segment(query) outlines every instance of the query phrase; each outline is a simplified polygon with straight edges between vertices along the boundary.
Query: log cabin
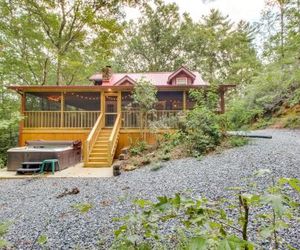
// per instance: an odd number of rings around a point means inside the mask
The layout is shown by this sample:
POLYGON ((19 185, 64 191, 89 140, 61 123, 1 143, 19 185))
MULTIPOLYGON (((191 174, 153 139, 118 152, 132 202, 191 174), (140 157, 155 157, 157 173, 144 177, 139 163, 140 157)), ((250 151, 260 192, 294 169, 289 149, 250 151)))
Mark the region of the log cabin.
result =
MULTIPOLYGON (((100 73, 96 73, 89 78, 91 85, 56 86, 52 85, 43 86, 33 85, 8 86, 21 95, 21 113, 24 118, 20 123, 19 134, 19 146, 24 146, 26 141, 33 140, 80 140, 83 145, 83 159, 85 167, 106 167, 111 165, 115 156, 119 153, 121 149, 128 146, 133 142, 141 138, 140 127, 140 113, 138 107, 127 108, 133 101, 131 94, 135 84, 142 77, 151 82, 157 89, 157 97, 158 101, 155 107, 155 114, 151 118, 151 122, 169 118, 176 117, 181 113, 193 108, 194 102, 188 95, 189 89, 205 89, 210 85, 203 80, 200 74, 183 66, 173 72, 131 73, 112 73, 112 67, 108 66, 100 73)), ((228 88, 234 87, 234 85, 219 85, 219 91, 220 103, 218 112, 225 113, 225 107, 224 94, 228 88)), ((146 139, 148 143, 153 143, 156 138, 149 133, 146 139)), ((168 123, 168 128, 177 129, 174 121, 168 123)))

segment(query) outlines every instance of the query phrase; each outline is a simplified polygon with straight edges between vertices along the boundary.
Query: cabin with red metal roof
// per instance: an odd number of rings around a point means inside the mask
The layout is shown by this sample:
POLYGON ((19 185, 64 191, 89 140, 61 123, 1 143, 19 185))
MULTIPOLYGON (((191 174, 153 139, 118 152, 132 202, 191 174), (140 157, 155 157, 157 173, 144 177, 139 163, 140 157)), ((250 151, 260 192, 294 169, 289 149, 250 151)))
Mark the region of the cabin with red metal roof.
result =
MULTIPOLYGON (((110 166, 115 156, 119 153, 121 149, 128 146, 133 142, 140 139, 140 113, 138 107, 128 108, 133 101, 131 93, 138 79, 144 78, 153 84, 158 89, 157 96, 158 101, 155 107, 155 114, 151 115, 150 121, 165 120, 169 129, 176 129, 177 125, 172 118, 176 117, 194 107, 194 102, 188 95, 189 89, 204 89, 209 87, 209 83, 203 80, 199 72, 192 71, 183 66, 173 72, 122 73, 113 73, 111 67, 107 66, 101 73, 96 73, 89 78, 91 85, 56 86, 52 85, 45 86, 33 85, 10 86, 9 88, 18 92, 21 96, 21 112, 24 118, 20 123, 19 136, 19 143, 22 147, 28 140, 81 140, 83 145, 84 166, 89 167, 97 167, 110 166)), ((234 87, 234 85, 219 85, 220 103, 218 112, 225 113, 225 107, 224 94, 228 88, 234 87)), ((147 139, 148 143, 153 143, 156 138, 149 133, 147 139)))

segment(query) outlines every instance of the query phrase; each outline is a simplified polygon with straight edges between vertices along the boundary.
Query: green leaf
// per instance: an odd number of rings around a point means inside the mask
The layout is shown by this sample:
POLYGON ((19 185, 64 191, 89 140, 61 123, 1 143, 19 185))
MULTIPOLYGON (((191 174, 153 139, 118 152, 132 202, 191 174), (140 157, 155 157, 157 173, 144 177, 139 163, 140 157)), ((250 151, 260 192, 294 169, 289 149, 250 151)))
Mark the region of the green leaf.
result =
POLYGON ((232 235, 228 237, 221 241, 218 247, 218 250, 240 250, 244 249, 246 245, 250 245, 250 244, 234 235, 232 235))
POLYGON ((175 206, 178 207, 180 206, 181 200, 180 194, 176 193, 175 196, 175 197, 172 201, 175 206))
POLYGON ((251 194, 245 193, 243 195, 242 193, 242 198, 244 198, 250 203, 256 203, 260 201, 260 196, 258 195, 251 194))
POLYGON ((257 177, 261 177, 271 173, 271 170, 269 169, 260 169, 253 174, 257 177))
POLYGON ((126 232, 127 228, 127 225, 123 225, 119 227, 119 229, 114 231, 115 236, 118 237, 124 232, 126 232))
POLYGON ((295 190, 300 193, 300 180, 295 178, 292 178, 291 180, 290 178, 288 182, 291 187, 295 190))
POLYGON ((74 204, 72 207, 82 213, 86 213, 93 207, 92 204, 86 203, 77 203, 79 204, 74 204))
POLYGON ((152 202, 148 200, 140 199, 133 202, 135 203, 135 204, 142 208, 145 208, 145 206, 152 205, 152 202))
POLYGON ((205 238, 201 237, 195 237, 197 238, 192 238, 188 243, 187 250, 203 250, 207 249, 206 243, 207 241, 205 238))
POLYGON ((47 243, 48 239, 48 237, 47 236, 42 234, 42 235, 39 236, 37 240, 37 243, 40 245, 45 245, 47 243))
POLYGON ((10 223, 0 223, 0 237, 4 235, 8 232, 9 224, 10 223))
POLYGON ((280 218, 285 210, 285 208, 283 204, 283 199, 281 195, 270 194, 263 197, 263 203, 267 203, 267 204, 271 205, 271 206, 276 214, 277 214, 280 218))
POLYGON ((3 239, 0 239, 0 249, 4 248, 8 246, 8 242, 3 239))
POLYGON ((264 238, 269 238, 272 234, 274 230, 273 226, 268 226, 270 227, 264 227, 264 228, 260 230, 259 234, 264 238))

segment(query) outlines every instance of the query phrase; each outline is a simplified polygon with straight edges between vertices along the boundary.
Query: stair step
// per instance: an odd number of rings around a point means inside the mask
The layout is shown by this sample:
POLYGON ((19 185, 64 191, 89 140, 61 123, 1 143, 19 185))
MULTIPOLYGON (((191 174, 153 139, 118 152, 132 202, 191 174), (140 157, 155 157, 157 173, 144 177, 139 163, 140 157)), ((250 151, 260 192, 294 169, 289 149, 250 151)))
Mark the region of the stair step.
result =
POLYGON ((108 142, 109 140, 109 138, 98 138, 95 142, 95 143, 98 142, 108 142))
POLYGON ((106 162, 107 163, 92 162, 87 162, 89 163, 85 163, 84 166, 87 167, 96 167, 94 168, 99 167, 110 167, 111 165, 106 162))
POLYGON ((107 164, 108 162, 107 158, 100 159, 96 158, 89 158, 88 163, 93 162, 98 163, 102 163, 100 164, 105 163, 107 164))
POLYGON ((108 143, 106 142, 102 142, 104 143, 95 143, 93 149, 96 148, 105 149, 103 148, 107 149, 108 147, 108 143))
POLYGON ((93 147, 92 151, 90 152, 93 153, 107 153, 108 151, 107 146, 106 148, 98 147, 93 147))
POLYGON ((107 152, 100 152, 100 153, 92 151, 90 154, 90 159, 91 157, 104 158, 105 157, 106 159, 107 155, 107 152))
POLYGON ((104 147, 98 146, 97 147, 93 147, 93 150, 92 148, 91 152, 95 152, 96 154, 96 152, 101 153, 101 152, 105 153, 103 152, 108 152, 108 147, 104 147))
POLYGON ((107 145, 108 144, 108 140, 104 140, 106 141, 96 141, 95 144, 103 144, 107 145))

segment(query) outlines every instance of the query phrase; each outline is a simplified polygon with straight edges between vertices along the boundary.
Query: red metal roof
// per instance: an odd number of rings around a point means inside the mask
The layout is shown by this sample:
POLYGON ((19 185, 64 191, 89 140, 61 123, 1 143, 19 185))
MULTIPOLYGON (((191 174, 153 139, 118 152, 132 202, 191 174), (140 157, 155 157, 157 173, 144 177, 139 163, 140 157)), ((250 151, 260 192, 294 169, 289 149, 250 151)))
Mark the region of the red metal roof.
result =
MULTIPOLYGON (((110 79, 109 83, 104 84, 108 86, 112 86, 119 82, 122 78, 128 77, 135 81, 136 81, 143 77, 151 82, 153 85, 158 86, 164 86, 169 85, 168 83, 170 79, 168 78, 173 77, 174 77, 174 73, 180 72, 180 68, 174 72, 160 72, 138 73, 113 73, 111 78, 110 79)), ((208 83, 203 80, 199 72, 194 71, 190 71, 190 74, 195 76, 194 80, 193 85, 209 85, 208 83)), ((102 78, 102 74, 100 73, 96 73, 89 78, 89 80, 94 81, 101 80, 102 78)), ((184 68, 182 68, 186 71, 188 69, 184 68)))

